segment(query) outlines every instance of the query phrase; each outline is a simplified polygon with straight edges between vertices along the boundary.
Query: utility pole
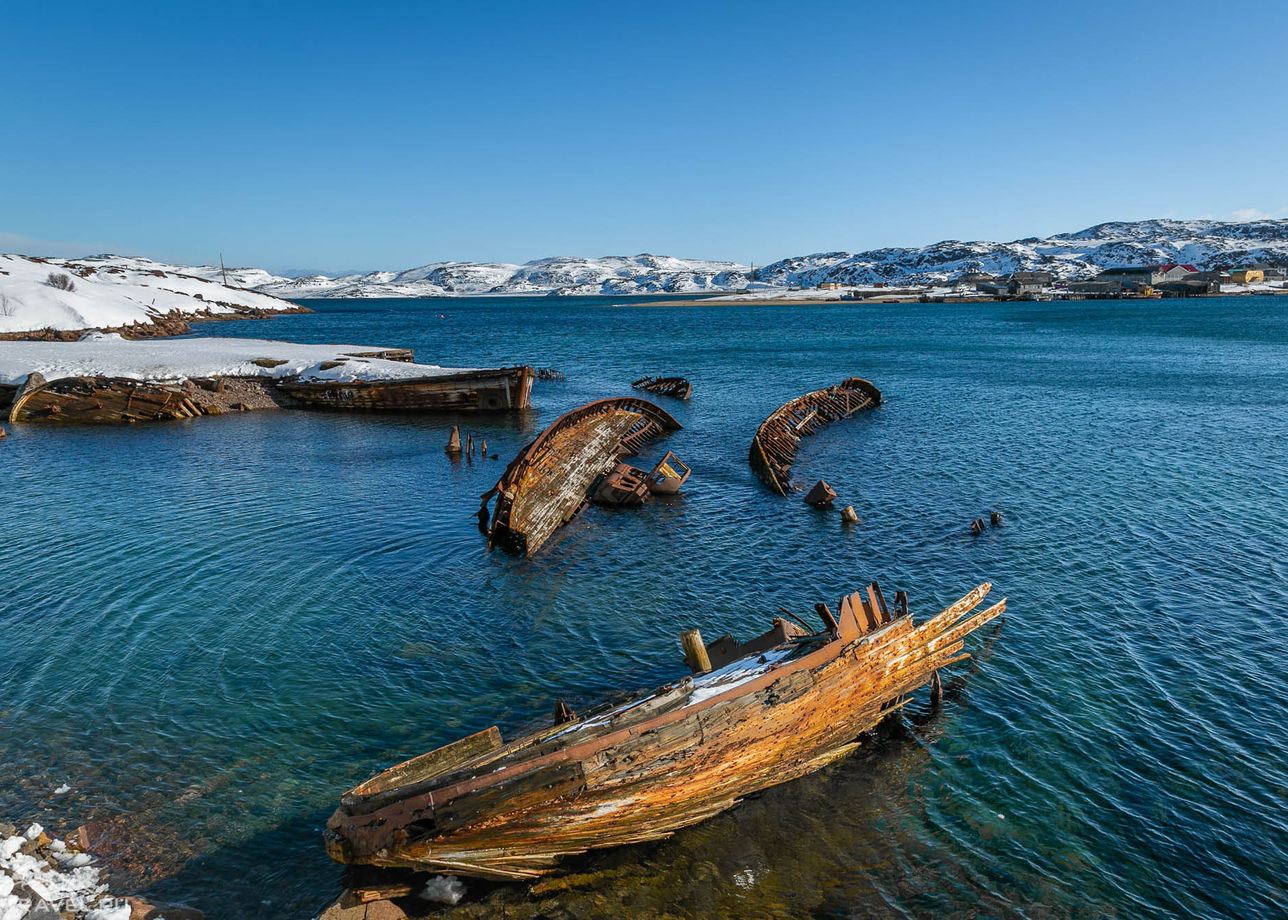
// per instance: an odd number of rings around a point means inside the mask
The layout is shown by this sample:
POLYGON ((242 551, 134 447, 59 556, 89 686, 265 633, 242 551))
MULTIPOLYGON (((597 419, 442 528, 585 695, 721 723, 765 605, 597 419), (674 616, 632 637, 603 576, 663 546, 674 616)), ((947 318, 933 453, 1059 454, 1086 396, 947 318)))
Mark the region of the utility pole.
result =
POLYGON ((222 276, 224 285, 227 286, 228 283, 227 280, 226 268, 224 266, 224 262, 222 257, 222 253, 220 253, 220 263, 222 276))

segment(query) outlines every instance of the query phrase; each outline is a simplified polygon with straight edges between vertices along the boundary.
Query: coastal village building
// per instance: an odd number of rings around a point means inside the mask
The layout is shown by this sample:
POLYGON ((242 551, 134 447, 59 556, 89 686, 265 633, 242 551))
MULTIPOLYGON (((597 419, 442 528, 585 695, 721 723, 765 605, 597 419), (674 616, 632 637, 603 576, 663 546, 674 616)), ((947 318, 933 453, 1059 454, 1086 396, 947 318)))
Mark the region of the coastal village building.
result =
POLYGON ((1197 270, 1195 266, 1187 264, 1166 264, 1140 267, 1119 267, 1106 270, 1096 276, 1096 281, 1113 282, 1128 287, 1154 287, 1163 283, 1180 281, 1197 270))
POLYGON ((1230 279, 1233 283, 1240 284, 1247 284, 1263 282, 1265 278, 1264 270, 1247 268, 1249 269, 1236 269, 1230 272, 1230 279))
POLYGON ((1045 288, 1050 287, 1053 281, 1053 273, 1038 271, 1023 271, 1012 273, 1008 278, 1006 284, 1006 292, 1013 296, 1020 296, 1039 293, 1045 288))

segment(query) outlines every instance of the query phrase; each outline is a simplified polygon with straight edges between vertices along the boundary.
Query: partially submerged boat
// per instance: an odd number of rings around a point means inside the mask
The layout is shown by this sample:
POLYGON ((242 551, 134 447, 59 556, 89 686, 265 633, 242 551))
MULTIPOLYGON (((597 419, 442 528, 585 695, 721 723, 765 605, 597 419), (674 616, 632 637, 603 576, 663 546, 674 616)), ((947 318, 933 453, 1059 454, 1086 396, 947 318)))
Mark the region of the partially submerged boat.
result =
POLYGON ((780 617, 766 634, 742 644, 727 635, 705 646, 696 631, 682 637, 694 675, 622 704, 605 707, 578 718, 564 703, 557 704, 555 724, 505 744, 496 726, 397 765, 345 792, 324 833, 328 853, 339 862, 453 873, 493 879, 530 879, 552 870, 560 857, 602 848, 659 839, 730 808, 747 795, 813 772, 855 750, 861 735, 886 719, 918 688, 936 681, 939 669, 965 658, 964 637, 1005 612, 1005 600, 972 614, 991 587, 986 583, 920 625, 914 624, 901 591, 892 610, 888 610, 877 583, 842 599, 836 615, 824 604, 815 605, 824 627, 816 631, 780 617))
POLYGON ((153 421, 220 414, 233 408, 314 407, 354 410, 436 411, 449 410, 510 411, 528 408, 535 369, 525 366, 485 369, 450 368, 414 363, 412 350, 354 345, 311 345, 270 340, 194 337, 179 339, 127 340, 116 334, 89 333, 76 342, 7 342, 0 356, 0 404, 7 404, 9 420, 93 423, 153 421))
POLYGON ((685 378, 677 376, 668 377, 662 376, 647 376, 634 381, 631 385, 635 388, 639 388, 658 395, 663 395, 686 400, 692 396, 692 384, 685 378))
POLYGON ((622 459, 636 455, 645 444, 681 427, 675 419, 655 404, 631 396, 594 401, 560 416, 510 463, 495 486, 482 496, 478 516, 481 528, 490 542, 519 553, 535 553, 559 527, 568 522, 590 502, 603 476, 612 472, 622 459), (495 505, 489 513, 488 505, 495 496, 495 505))
POLYGON ((345 410, 404 411, 511 411, 529 408, 532 385, 537 373, 530 365, 503 368, 462 371, 425 377, 384 380, 320 381, 291 378, 281 380, 277 386, 292 398, 310 408, 345 410))
POLYGON ((811 434, 826 424, 848 417, 860 411, 877 407, 883 401, 880 391, 870 382, 861 378, 851 377, 834 386, 805 394, 790 401, 773 412, 761 425, 752 441, 749 453, 749 463, 762 482, 778 495, 786 495, 791 489, 790 470, 801 438, 811 434))
POLYGON ((13 395, 8 412, 9 422, 56 421, 87 423, 139 422, 200 417, 204 412, 180 386, 149 383, 132 379, 101 377, 71 377, 48 381, 39 373, 32 373, 13 395))

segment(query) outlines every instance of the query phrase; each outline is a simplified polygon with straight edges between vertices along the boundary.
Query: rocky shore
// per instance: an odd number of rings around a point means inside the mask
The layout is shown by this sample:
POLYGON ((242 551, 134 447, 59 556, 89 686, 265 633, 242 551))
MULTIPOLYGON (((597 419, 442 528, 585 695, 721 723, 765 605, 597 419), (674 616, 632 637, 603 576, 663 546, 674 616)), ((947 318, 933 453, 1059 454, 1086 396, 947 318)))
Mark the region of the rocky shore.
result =
POLYGON ((50 837, 39 823, 33 823, 20 833, 16 825, 0 823, 0 920, 164 920, 205 920, 204 914, 194 909, 177 905, 155 905, 140 898, 115 895, 92 855, 84 851, 76 841, 50 837))

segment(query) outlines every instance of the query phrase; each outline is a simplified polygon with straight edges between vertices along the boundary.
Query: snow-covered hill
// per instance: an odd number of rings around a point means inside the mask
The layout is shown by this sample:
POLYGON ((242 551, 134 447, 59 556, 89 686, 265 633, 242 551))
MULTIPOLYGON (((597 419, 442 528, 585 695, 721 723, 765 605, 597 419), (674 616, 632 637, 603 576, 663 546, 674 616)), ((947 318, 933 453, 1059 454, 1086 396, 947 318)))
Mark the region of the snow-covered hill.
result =
MULTIPOLYGON (((834 252, 788 258, 757 269, 756 281, 778 287, 810 287, 826 280, 858 285, 876 283, 929 284, 944 282, 966 272, 1005 274, 1019 270, 1051 270, 1060 279, 1087 278, 1108 267, 1168 263, 1194 264, 1201 269, 1262 263, 1288 266, 1288 219, 1244 222, 1153 220, 1138 222, 1110 222, 1073 233, 1001 243, 945 241, 922 247, 881 249, 858 253, 834 252)), ((750 280, 750 267, 734 263, 688 260, 644 254, 630 257, 548 258, 524 264, 443 262, 398 272, 377 272, 333 278, 321 275, 264 282, 259 289, 285 297, 410 297, 519 294, 610 295, 718 292, 744 289, 750 280)))
POLYGON ((926 286, 949 281, 966 272, 1005 274, 1019 270, 1046 270, 1060 279, 1087 278, 1108 267, 1172 263, 1194 264, 1201 269, 1258 264, 1288 266, 1288 219, 1243 222, 1152 220, 1104 223, 1076 232, 1004 243, 945 241, 922 247, 881 249, 858 253, 834 252, 792 257, 758 268, 753 283, 750 268, 736 263, 682 259, 647 254, 596 258, 549 257, 524 264, 437 262, 410 269, 331 277, 319 274, 291 279, 253 268, 228 269, 225 288, 221 268, 165 265, 140 258, 112 256, 41 260, 20 256, 0 256, 0 332, 45 328, 66 329, 118 327, 179 311, 184 314, 282 311, 293 306, 278 299, 465 296, 470 295, 635 295, 717 293, 754 288, 768 289, 809 288, 826 281, 861 286, 879 282, 926 286), (51 270, 70 275, 76 290, 62 292, 46 283, 51 270))
POLYGON ((258 289, 288 298, 321 297, 417 297, 516 294, 632 294, 716 292, 737 289, 746 285, 749 268, 734 263, 691 260, 643 254, 629 257, 578 258, 568 257, 545 258, 524 264, 449 262, 433 263, 399 272, 376 272, 332 278, 320 274, 262 284, 258 289))
POLYGON ((1149 221, 1103 223, 1084 230, 1042 238, 1028 238, 1007 243, 945 241, 924 247, 883 249, 854 254, 838 252, 784 259, 758 271, 758 279, 769 283, 812 286, 826 280, 859 285, 882 281, 904 284, 929 284, 950 280, 967 271, 997 274, 1031 270, 1050 271, 1059 279, 1089 278, 1108 267, 1175 263, 1192 264, 1200 269, 1257 264, 1288 266, 1288 219, 1244 222, 1153 220, 1149 221))
POLYGON ((258 269, 229 270, 229 287, 212 280, 220 269, 179 267, 153 262, 148 259, 100 255, 81 259, 45 259, 16 255, 0 255, 0 333, 52 329, 121 328, 137 323, 149 325, 175 317, 254 315, 294 310, 295 305, 268 294, 231 285, 280 280, 258 269))

